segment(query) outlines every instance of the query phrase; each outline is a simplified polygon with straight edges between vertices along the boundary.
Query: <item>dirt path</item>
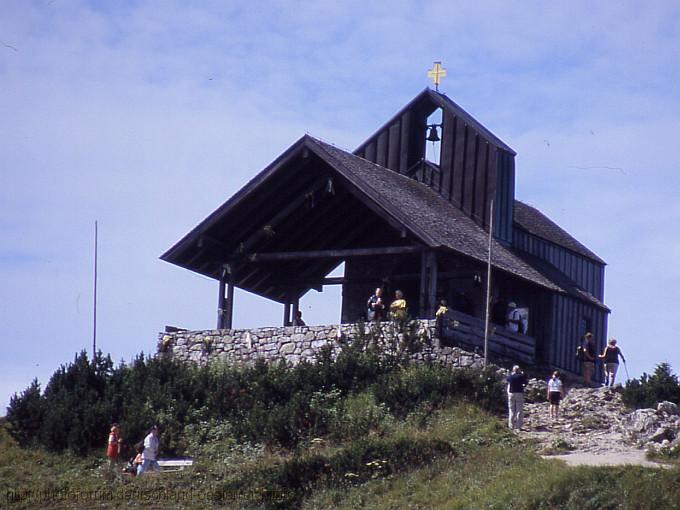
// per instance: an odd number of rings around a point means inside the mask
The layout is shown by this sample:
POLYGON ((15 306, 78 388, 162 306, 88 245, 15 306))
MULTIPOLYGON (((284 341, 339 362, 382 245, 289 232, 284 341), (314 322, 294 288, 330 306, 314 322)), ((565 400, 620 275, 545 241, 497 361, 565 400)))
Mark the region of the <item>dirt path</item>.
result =
POLYGON ((549 403, 525 404, 525 417, 523 430, 518 433, 523 439, 535 443, 539 452, 546 458, 552 458, 562 460, 570 465, 623 465, 630 464, 651 467, 663 467, 667 465, 647 460, 644 451, 636 446, 627 421, 627 416, 619 392, 603 388, 572 388, 561 404, 561 416, 557 421, 549 418, 549 403))
POLYGON ((547 459, 555 459, 560 460, 571 466, 587 465, 592 466, 633 465, 637 465, 646 467, 665 468, 672 467, 669 465, 651 461, 646 459, 644 451, 640 450, 632 450, 628 452, 602 452, 598 453, 582 452, 575 451, 568 454, 544 456, 543 457, 547 459))

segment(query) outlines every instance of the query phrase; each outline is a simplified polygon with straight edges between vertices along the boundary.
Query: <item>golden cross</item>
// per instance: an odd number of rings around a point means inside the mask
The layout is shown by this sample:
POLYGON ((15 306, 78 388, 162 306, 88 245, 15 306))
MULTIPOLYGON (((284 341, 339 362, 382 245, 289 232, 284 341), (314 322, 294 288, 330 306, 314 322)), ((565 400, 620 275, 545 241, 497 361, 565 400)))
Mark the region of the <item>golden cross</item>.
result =
POLYGON ((446 69, 441 66, 441 61, 435 61, 432 69, 428 70, 427 76, 434 82, 435 86, 435 90, 438 91, 438 87, 440 83, 441 79, 447 75, 446 69))

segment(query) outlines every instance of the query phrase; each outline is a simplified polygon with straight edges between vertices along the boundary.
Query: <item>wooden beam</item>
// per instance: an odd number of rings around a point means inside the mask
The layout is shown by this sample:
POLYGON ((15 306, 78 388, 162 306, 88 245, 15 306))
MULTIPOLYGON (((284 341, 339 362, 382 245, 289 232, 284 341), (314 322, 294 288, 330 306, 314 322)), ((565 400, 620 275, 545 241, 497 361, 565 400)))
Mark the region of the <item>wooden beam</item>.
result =
POLYGON ((258 262, 279 261, 322 258, 346 258, 366 256, 383 255, 412 254, 421 252, 423 248, 419 246, 394 246, 392 247, 380 247, 370 248, 327 250, 301 251, 258 253, 254 253, 246 256, 251 262, 258 262))
POLYGON ((218 290, 217 329, 224 329, 224 323, 225 301, 225 282, 226 284, 225 276, 226 276, 223 272, 220 276, 218 290))
POLYGON ((428 289, 426 317, 429 318, 434 318, 435 311, 437 306, 436 302, 437 292, 438 272, 436 252, 430 251, 427 254, 428 258, 429 274, 428 289))
POLYGON ((283 327, 290 325, 291 321, 290 322, 291 304, 287 297, 285 302, 284 305, 283 327))
POLYGON ((234 273, 233 268, 229 267, 228 270, 228 283, 227 290, 226 307, 223 324, 224 324, 224 329, 232 329, 233 325, 234 294, 235 282, 235 277, 234 273))
POLYGON ((299 309, 299 298, 295 298, 295 299, 292 304, 292 312, 291 325, 293 320, 294 321, 297 316, 299 309))
MULTIPOLYGON (((327 185, 330 176, 323 176, 313 182, 307 193, 300 195, 291 201, 282 209, 277 212, 271 219, 264 223, 273 228, 277 226, 283 221, 294 211, 308 200, 308 193, 315 193, 327 185)), ((244 241, 240 247, 242 252, 248 252, 255 244, 263 239, 265 239, 270 235, 260 227, 257 231, 244 241)))
POLYGON ((421 254, 420 278, 419 295, 419 316, 424 316, 427 304, 427 280, 428 282, 427 273, 427 252, 423 251, 421 254))

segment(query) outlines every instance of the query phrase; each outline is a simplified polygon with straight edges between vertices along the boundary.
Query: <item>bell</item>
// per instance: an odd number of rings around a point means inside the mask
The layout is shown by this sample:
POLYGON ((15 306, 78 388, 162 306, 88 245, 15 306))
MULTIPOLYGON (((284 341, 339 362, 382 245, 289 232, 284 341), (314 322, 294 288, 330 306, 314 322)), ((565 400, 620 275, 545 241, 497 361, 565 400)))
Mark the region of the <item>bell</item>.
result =
POLYGON ((431 125, 430 127, 429 125, 429 132, 426 138, 428 140, 426 141, 436 142, 440 141, 440 137, 439 136, 435 125, 431 125))

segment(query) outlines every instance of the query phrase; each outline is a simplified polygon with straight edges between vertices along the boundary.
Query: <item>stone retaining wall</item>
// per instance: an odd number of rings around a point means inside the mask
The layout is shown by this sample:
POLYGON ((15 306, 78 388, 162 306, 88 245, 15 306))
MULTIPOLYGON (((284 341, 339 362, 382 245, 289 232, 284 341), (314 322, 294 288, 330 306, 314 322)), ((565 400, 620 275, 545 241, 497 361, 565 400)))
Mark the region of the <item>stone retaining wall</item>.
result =
MULTIPOLYGON (((292 364, 296 364, 303 360, 313 361, 320 348, 330 344, 333 353, 337 354, 343 343, 351 342, 359 336, 361 326, 353 324, 294 327, 271 327, 251 329, 188 331, 159 333, 158 351, 182 361, 202 364, 215 359, 233 363, 246 363, 261 359, 272 361, 283 359, 292 364)), ((409 329, 411 338, 415 335, 422 344, 422 350, 410 356, 416 360, 427 359, 454 367, 483 366, 483 357, 456 347, 441 346, 435 332, 435 320, 420 320, 410 325, 409 329)), ((366 325, 364 334, 369 334, 376 338, 388 349, 393 348, 405 340, 403 334, 393 322, 385 322, 378 325, 374 324, 366 325)))

